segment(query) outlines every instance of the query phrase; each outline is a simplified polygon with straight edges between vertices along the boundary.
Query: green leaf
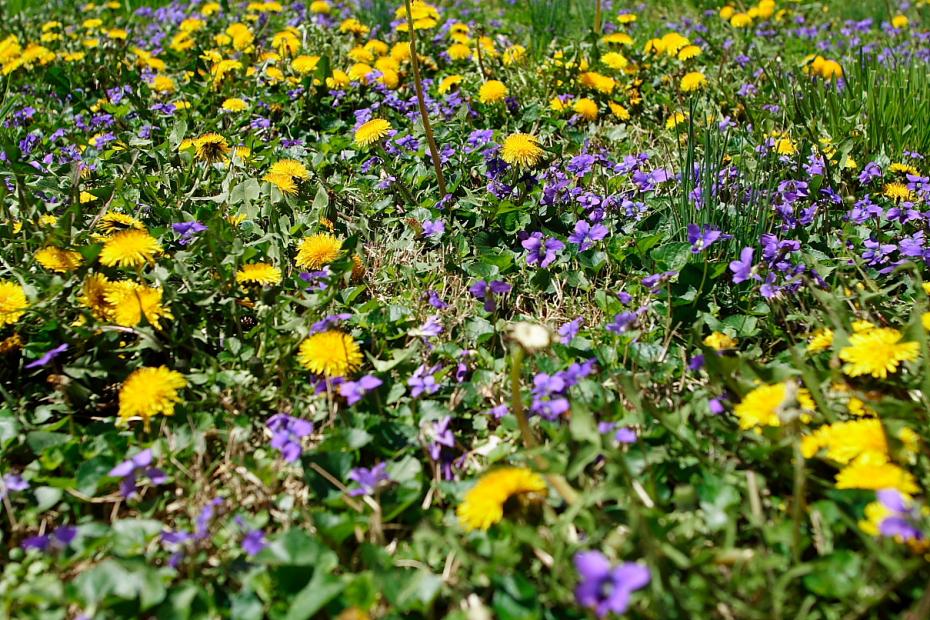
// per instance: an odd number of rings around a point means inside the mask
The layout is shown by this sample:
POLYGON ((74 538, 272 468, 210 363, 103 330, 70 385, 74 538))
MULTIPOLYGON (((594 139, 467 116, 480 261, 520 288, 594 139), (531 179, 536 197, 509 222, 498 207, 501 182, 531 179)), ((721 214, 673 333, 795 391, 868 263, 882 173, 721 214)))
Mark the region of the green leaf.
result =
POLYGON ((345 585, 339 577, 317 569, 312 579, 295 597, 285 617, 286 620, 308 620, 339 594, 344 590, 345 585))

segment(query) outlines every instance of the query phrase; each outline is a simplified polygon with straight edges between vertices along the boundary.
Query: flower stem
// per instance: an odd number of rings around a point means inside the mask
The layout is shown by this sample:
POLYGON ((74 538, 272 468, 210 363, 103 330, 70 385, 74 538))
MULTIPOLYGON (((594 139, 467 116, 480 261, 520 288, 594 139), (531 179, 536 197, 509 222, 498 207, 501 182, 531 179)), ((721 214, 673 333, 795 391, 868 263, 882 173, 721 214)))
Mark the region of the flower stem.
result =
MULTIPOLYGON (((538 443, 533 433, 523 407, 521 385, 522 364, 524 357, 524 349, 515 344, 512 348, 511 365, 511 408, 518 422, 524 445, 528 449, 533 449, 537 447, 538 443)), ((575 505, 578 501, 578 494, 562 475, 556 474, 547 474, 546 478, 549 483, 559 494, 568 505, 575 505)), ((536 455, 535 460, 538 468, 544 470, 548 468, 548 463, 542 456, 536 455)))
POLYGON ((594 30, 596 35, 600 35, 602 28, 602 0, 595 0, 594 30))
POLYGON ((418 56, 416 48, 416 38, 411 4, 411 0, 405 0, 406 11, 409 31, 411 59, 418 105, 432 160, 435 169, 440 192, 442 199, 447 195, 446 187, 438 151, 426 108, 419 68, 418 56))

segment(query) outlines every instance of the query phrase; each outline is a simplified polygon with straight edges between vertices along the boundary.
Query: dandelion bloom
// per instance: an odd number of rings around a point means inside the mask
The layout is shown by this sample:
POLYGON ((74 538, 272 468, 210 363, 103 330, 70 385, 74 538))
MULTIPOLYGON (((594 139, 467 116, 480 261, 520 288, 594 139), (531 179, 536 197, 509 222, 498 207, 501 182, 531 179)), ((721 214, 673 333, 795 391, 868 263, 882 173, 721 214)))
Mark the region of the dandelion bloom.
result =
POLYGON ((913 200, 913 194, 906 184, 898 182, 892 182, 886 184, 883 189, 883 196, 896 202, 905 201, 913 200))
POLYGON ((145 225, 137 219, 129 215, 117 212, 108 212, 101 217, 96 226, 102 230, 105 234, 110 235, 116 232, 130 228, 141 230, 145 230, 145 225))
POLYGON ((276 162, 270 167, 263 180, 267 181, 278 187, 283 193, 290 194, 297 194, 297 180, 301 179, 304 180, 310 178, 310 173, 302 163, 292 159, 284 159, 276 162))
POLYGON ((695 71, 696 72, 690 72, 683 76, 680 82, 680 87, 681 91, 687 93, 696 91, 706 86, 708 82, 706 77, 703 73, 695 71))
POLYGON ((19 285, 12 282, 8 282, 0 281, 0 327, 10 324, 16 323, 22 316, 25 310, 28 305, 24 289, 19 285))
POLYGON ((491 80, 482 84, 479 90, 479 99, 481 103, 488 104, 500 102, 507 96, 509 92, 507 87, 503 82, 496 80, 491 80))
MULTIPOLYGON (((738 416, 741 429, 747 429, 763 426, 779 426, 781 422, 779 414, 791 403, 788 383, 784 382, 771 385, 764 385, 751 390, 734 409, 734 413, 738 416)), ((799 406, 806 410, 813 410, 814 406, 808 391, 802 388, 797 390, 794 396, 799 406)))
POLYGON ((832 330, 828 328, 823 328, 818 330, 812 335, 806 348, 807 352, 814 353, 823 351, 829 349, 833 343, 834 334, 832 330))
POLYGON ((249 284, 272 285, 277 284, 281 281, 282 275, 280 270, 272 265, 265 263, 245 264, 236 274, 236 279, 239 284, 249 284))
POLYGON ((363 124, 356 129, 354 136, 355 143, 359 146, 368 146, 380 141, 386 137, 392 128, 390 122, 384 119, 373 119, 363 124))
POLYGON ((130 229, 115 234, 106 239, 99 257, 101 264, 106 266, 137 267, 147 262, 152 262, 155 256, 161 252, 161 247, 156 239, 151 236, 146 230, 130 229))
POLYGON ((107 278, 101 274, 94 274, 87 277, 84 282, 81 295, 78 299, 83 305, 90 309, 95 317, 100 320, 108 320, 112 311, 112 307, 106 299, 107 290, 111 284, 107 278))
POLYGON ((139 324, 143 317, 155 328, 160 328, 160 319, 173 319, 169 309, 162 304, 163 293, 161 288, 153 287, 129 281, 108 283, 104 293, 104 299, 108 308, 107 317, 118 325, 126 327, 133 327, 139 324))
POLYGON ((75 270, 81 265, 82 259, 81 255, 77 251, 67 250, 52 246, 48 246, 36 252, 35 258, 44 268, 54 272, 63 273, 69 272, 75 270))
POLYGON ((465 530, 486 530, 492 525, 501 521, 504 515, 504 506, 511 498, 530 493, 545 493, 546 485, 542 477, 527 468, 517 467, 505 467, 490 472, 481 477, 475 485, 466 493, 463 501, 457 509, 457 515, 465 530))
POLYGON ((301 241, 295 263, 300 267, 308 269, 319 269, 337 259, 341 253, 342 241, 334 236, 326 233, 322 233, 306 237, 301 241))
POLYGON ((173 415, 175 405, 181 400, 178 391, 188 384, 183 375, 164 366, 158 367, 142 367, 130 374, 124 382, 119 393, 119 415, 121 419, 126 420, 136 417, 141 417, 147 426, 151 417, 160 414, 168 416, 173 415))
POLYGON ((802 451, 805 458, 810 458, 825 449, 827 458, 841 464, 847 464, 864 456, 874 459, 887 460, 888 454, 888 446, 881 422, 876 418, 866 418, 857 420, 846 421, 822 426, 802 439, 802 451))
POLYGON ((239 98, 227 98, 222 104, 222 109, 229 112, 239 112, 248 109, 248 105, 243 99, 239 98))
POLYGON ((679 125, 686 121, 687 117, 684 113, 680 112, 676 112, 667 119, 666 124, 666 129, 673 129, 679 125))
POLYGON ((733 349, 737 347, 738 341, 728 335, 721 332, 714 332, 703 340, 703 344, 718 351, 733 349))
POLYGON ((344 377, 360 367, 363 359, 360 348, 351 335, 337 330, 328 330, 311 335, 302 342, 299 349, 298 358, 301 365, 314 373, 328 377, 344 377))
POLYGON ((524 167, 532 167, 536 165, 546 152, 539 145, 538 139, 534 136, 530 134, 520 133, 515 133, 507 137, 502 145, 501 154, 503 160, 509 164, 524 167))
POLYGON ((291 66, 294 71, 302 75, 308 74, 316 70, 320 60, 320 56, 299 55, 291 61, 291 66))
POLYGON ((851 335, 849 339, 850 345, 840 350, 839 357, 845 364, 842 370, 848 375, 854 377, 865 375, 870 375, 875 378, 886 379, 889 373, 895 373, 900 362, 917 360, 920 345, 916 342, 901 342, 902 336, 901 332, 892 328, 875 328, 851 335))
POLYGON ((859 459, 840 470, 836 477, 836 489, 863 489, 870 490, 895 489, 903 493, 911 494, 919 492, 914 476, 902 468, 886 460, 866 457, 859 459))
POLYGON ((196 154, 197 158, 207 162, 212 162, 220 160, 229 152, 230 148, 225 138, 217 133, 207 133, 193 140, 193 144, 196 150, 196 154))
POLYGON ((595 121, 598 116, 598 107, 596 102, 589 98, 578 98, 573 104, 572 108, 574 112, 583 118, 588 121, 595 121))
POLYGON ((462 83, 463 79, 463 76, 455 74, 457 75, 451 75, 443 78, 439 84, 438 89, 439 94, 446 94, 455 86, 462 83))

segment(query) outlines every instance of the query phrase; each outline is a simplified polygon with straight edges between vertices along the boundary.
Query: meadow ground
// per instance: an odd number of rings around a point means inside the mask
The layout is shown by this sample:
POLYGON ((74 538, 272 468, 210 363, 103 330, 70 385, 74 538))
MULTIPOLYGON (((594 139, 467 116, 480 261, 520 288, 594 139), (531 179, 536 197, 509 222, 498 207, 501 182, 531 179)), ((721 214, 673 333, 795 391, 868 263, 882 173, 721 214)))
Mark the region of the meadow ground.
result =
POLYGON ((386 0, 89 2, 6 0, 0 11, 0 619, 577 619, 594 617, 840 620, 930 617, 929 520, 922 490, 930 486, 930 282, 930 2, 778 0, 621 3, 601 0, 390 2, 386 0))

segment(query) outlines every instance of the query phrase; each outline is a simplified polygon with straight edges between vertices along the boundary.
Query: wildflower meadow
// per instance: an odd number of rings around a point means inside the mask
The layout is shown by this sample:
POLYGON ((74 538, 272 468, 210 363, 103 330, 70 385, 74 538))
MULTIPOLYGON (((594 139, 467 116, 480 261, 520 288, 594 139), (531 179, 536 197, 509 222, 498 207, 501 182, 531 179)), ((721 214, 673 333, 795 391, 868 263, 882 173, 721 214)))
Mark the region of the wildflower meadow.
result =
POLYGON ((501 620, 605 618, 759 620, 930 619, 930 104, 930 1, 926 0, 391 0, 5 0, 0 3, 0 618, 48 620, 167 619, 501 620))

